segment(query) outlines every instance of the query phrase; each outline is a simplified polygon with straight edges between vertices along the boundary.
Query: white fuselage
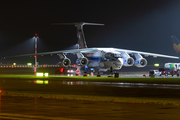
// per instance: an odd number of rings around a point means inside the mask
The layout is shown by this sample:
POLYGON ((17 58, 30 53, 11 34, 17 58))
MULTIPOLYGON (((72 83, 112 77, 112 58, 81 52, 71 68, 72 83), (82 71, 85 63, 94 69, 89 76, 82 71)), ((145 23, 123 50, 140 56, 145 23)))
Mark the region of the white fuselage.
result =
POLYGON ((105 49, 99 49, 95 52, 93 53, 89 53, 85 54, 85 57, 87 57, 89 61, 88 66, 89 67, 99 67, 99 69, 106 71, 106 70, 110 70, 112 66, 113 71, 114 70, 118 70, 121 69, 121 68, 123 64, 123 60, 121 54, 118 52, 113 51, 110 47, 109 49, 107 48, 105 49))

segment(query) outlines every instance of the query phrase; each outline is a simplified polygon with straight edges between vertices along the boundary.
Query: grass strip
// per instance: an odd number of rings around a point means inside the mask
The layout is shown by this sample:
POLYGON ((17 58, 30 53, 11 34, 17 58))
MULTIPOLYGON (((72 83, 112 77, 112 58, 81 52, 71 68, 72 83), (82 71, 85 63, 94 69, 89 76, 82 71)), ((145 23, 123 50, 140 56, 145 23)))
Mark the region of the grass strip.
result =
POLYGON ((13 80, 22 79, 35 79, 50 80, 67 81, 85 81, 102 82, 120 82, 137 83, 150 83, 167 84, 180 84, 180 78, 154 78, 146 77, 148 78, 138 77, 121 77, 117 78, 109 77, 90 77, 74 76, 57 76, 41 77, 33 75, 0 75, 0 78, 3 79, 15 79, 13 80))

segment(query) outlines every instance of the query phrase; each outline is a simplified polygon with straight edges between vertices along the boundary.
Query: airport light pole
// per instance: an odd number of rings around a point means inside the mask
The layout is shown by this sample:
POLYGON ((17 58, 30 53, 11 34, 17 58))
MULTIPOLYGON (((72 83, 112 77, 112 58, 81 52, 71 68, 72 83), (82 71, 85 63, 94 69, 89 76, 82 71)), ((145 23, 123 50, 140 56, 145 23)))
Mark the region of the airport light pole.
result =
MULTIPOLYGON (((35 54, 37 54, 37 37, 38 37, 36 33, 34 37, 35 39, 35 54)), ((34 56, 35 60, 35 65, 37 68, 37 56, 36 55, 34 56)))
MULTIPOLYGON (((35 45, 35 53, 36 55, 37 53, 37 36, 38 38, 37 34, 35 34, 34 39, 35 43, 34 41, 35 45)), ((36 76, 36 72, 37 62, 37 56, 35 55, 34 58, 35 58, 35 62, 34 73, 36 76)))

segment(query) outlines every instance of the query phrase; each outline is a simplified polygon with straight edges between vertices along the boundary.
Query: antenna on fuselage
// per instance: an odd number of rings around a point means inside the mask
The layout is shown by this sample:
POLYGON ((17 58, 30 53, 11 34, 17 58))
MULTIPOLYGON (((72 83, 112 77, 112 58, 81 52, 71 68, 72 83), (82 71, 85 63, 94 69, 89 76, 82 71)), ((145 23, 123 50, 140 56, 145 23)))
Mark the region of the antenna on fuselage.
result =
POLYGON ((51 23, 51 25, 75 25, 75 26, 77 29, 77 35, 79 47, 80 49, 87 48, 87 46, 85 38, 83 31, 83 26, 86 25, 99 25, 104 26, 104 24, 94 23, 90 23, 81 22, 77 23, 51 23))

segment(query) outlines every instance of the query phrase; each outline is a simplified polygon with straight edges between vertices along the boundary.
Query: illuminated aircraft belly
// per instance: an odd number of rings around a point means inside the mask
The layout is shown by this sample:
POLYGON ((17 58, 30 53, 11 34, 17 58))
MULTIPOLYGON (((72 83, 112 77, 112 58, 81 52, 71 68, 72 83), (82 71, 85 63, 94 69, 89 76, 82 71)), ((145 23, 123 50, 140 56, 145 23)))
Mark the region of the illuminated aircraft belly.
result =
POLYGON ((116 70, 117 70, 121 69, 122 65, 122 63, 117 59, 111 58, 107 58, 103 59, 102 57, 87 57, 89 61, 88 66, 89 67, 100 67, 102 69, 110 69, 111 67, 116 70))
POLYGON ((99 67, 100 61, 101 61, 101 57, 87 57, 89 61, 88 66, 89 67, 99 67))

